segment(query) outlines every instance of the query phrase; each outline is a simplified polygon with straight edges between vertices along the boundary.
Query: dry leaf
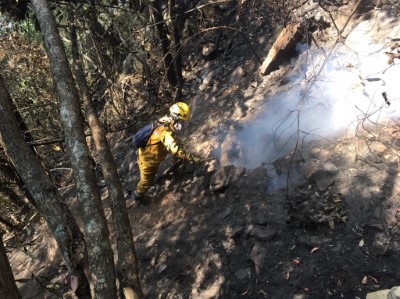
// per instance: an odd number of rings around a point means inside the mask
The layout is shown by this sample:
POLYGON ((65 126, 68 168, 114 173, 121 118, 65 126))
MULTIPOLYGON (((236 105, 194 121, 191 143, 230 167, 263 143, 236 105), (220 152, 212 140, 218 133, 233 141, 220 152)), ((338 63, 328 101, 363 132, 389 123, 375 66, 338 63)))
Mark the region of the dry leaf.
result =
POLYGON ((296 264, 300 264, 300 259, 293 259, 293 263, 296 264))
POLYGON ((364 277, 362 280, 362 284, 365 284, 363 285, 367 284, 368 280, 368 278, 369 277, 365 276, 364 277))
POLYGON ((266 298, 267 294, 264 290, 261 290, 257 293, 260 293, 264 295, 266 298))
POLYGON ((313 249, 312 247, 311 253, 313 253, 318 250, 319 250, 319 247, 314 247, 313 249))
POLYGON ((374 277, 370 276, 370 278, 375 282, 373 283, 378 283, 378 280, 374 277))
POLYGON ((332 230, 335 228, 335 225, 333 220, 328 220, 329 225, 332 230))
POLYGON ((289 281, 290 273, 288 270, 287 273, 285 274, 285 278, 287 281, 288 279, 289 281))
POLYGON ((75 292, 77 290, 79 283, 79 281, 78 276, 72 275, 71 274, 70 285, 70 286, 73 292, 75 292))

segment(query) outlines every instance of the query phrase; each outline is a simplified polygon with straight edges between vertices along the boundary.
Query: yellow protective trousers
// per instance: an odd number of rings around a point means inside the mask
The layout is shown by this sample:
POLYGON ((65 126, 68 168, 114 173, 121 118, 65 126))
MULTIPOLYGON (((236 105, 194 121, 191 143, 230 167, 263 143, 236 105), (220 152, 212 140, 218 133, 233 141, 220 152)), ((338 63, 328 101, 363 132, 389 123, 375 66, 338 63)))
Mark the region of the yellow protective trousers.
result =
POLYGON ((152 184, 153 180, 157 173, 158 168, 162 161, 167 157, 167 153, 165 149, 161 152, 156 152, 157 145, 146 147, 138 149, 138 164, 140 172, 140 180, 136 188, 136 192, 140 194, 145 194, 152 184))
POLYGON ((192 155, 184 150, 182 146, 178 142, 173 135, 173 133, 169 126, 162 126, 156 128, 152 134, 146 146, 138 149, 138 164, 140 172, 140 180, 136 188, 136 192, 144 195, 152 184, 157 172, 159 166, 169 153, 183 159, 192 160, 192 155))

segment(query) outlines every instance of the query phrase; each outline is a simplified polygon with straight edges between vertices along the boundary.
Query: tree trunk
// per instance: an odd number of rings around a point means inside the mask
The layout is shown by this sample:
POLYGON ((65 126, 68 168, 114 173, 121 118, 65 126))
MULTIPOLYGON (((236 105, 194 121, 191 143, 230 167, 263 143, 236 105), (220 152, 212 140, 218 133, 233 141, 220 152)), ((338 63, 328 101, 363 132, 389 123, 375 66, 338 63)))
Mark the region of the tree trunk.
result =
POLYGON ((12 271, 5 250, 2 239, 2 234, 0 231, 0 267, 1 271, 0 278, 0 286, 1 298, 6 299, 17 299, 22 298, 16 285, 12 271))
MULTIPOLYGON (((16 193, 18 186, 23 191, 23 183, 16 172, 12 165, 8 162, 6 157, 0 152, 0 192, 3 192, 7 194, 9 198, 17 207, 22 208, 25 204, 21 197, 16 193)), ((28 191, 24 193, 29 193, 28 191)))
POLYGON ((171 25, 173 36, 174 45, 173 47, 174 60, 173 58, 177 85, 176 83, 175 101, 178 102, 182 101, 183 76, 182 75, 182 52, 181 39, 181 35, 178 28, 183 28, 184 21, 183 16, 185 14, 177 12, 175 0, 169 0, 170 15, 171 21, 171 25))
MULTIPOLYGON (((8 163, 0 156, 0 172, 2 171, 4 175, 8 175, 9 178, 13 177, 13 179, 19 188, 24 194, 31 204, 37 209, 37 206, 34 199, 27 189, 24 187, 24 183, 22 182, 12 164, 8 163)), ((10 104, 15 117, 17 122, 19 131, 24 133, 23 134, 25 142, 32 142, 33 138, 17 107, 13 101, 11 101, 10 104)), ((39 158, 39 157, 34 147, 30 146, 31 150, 34 152, 36 157, 39 158)))
POLYGON ((136 255, 132 232, 126 207, 123 193, 123 189, 115 163, 107 140, 104 132, 101 127, 96 110, 90 98, 89 88, 84 74, 77 43, 77 38, 73 12, 70 11, 71 44, 75 75, 81 93, 87 118, 92 134, 97 154, 109 192, 113 224, 115 229, 118 264, 117 271, 120 282, 120 286, 124 293, 126 299, 142 298, 143 294, 141 289, 138 272, 136 255))
POLYGON ((167 74, 168 81, 174 88, 177 84, 176 74, 175 73, 173 63, 173 59, 172 55, 170 51, 170 43, 168 37, 168 32, 164 22, 161 9, 160 0, 153 0, 154 9, 153 16, 157 30, 161 43, 163 58, 162 60, 164 65, 164 68, 167 74))
POLYGON ((54 17, 46 0, 32 0, 32 5, 38 20, 44 38, 45 46, 49 59, 56 91, 60 101, 60 116, 64 131, 67 153, 71 163, 78 195, 78 206, 82 219, 88 254, 90 284, 92 297, 98 299, 112 299, 117 297, 114 262, 107 224, 98 188, 92 163, 89 154, 84 133, 84 129, 79 100, 72 75, 54 17))
POLYGON ((68 249, 74 249, 76 244, 82 244, 83 239, 71 213, 65 205, 59 200, 60 196, 57 189, 42 167, 39 161, 36 159, 35 154, 25 142, 23 137, 18 130, 18 125, 12 110, 11 99, 1 76, 0 77, 0 119, 2 119, 2 124, 0 127, 0 142, 10 160, 35 201, 38 209, 45 219, 54 235, 64 259, 67 268, 70 274, 76 275, 84 281, 83 269, 74 263, 81 259, 68 249))
POLYGON ((109 80, 113 80, 113 62, 111 58, 107 55, 106 55, 104 50, 109 44, 114 50, 118 47, 118 42, 112 34, 104 29, 102 25, 98 21, 99 17, 97 13, 96 8, 94 1, 91 1, 91 5, 89 6, 88 13, 89 20, 86 25, 90 28, 91 34, 90 34, 94 48, 101 66, 101 72, 104 73, 104 77, 107 81, 109 80))

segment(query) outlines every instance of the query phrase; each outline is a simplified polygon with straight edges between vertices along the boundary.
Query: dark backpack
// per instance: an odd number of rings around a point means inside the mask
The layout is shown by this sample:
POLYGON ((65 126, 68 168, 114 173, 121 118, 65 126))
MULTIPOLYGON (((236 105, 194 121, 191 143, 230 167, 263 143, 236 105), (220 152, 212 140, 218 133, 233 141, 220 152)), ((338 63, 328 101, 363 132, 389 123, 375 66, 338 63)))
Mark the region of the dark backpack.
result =
POLYGON ((136 148, 145 147, 149 139, 155 128, 156 127, 152 124, 147 124, 147 125, 138 130, 133 136, 132 139, 133 143, 136 148))

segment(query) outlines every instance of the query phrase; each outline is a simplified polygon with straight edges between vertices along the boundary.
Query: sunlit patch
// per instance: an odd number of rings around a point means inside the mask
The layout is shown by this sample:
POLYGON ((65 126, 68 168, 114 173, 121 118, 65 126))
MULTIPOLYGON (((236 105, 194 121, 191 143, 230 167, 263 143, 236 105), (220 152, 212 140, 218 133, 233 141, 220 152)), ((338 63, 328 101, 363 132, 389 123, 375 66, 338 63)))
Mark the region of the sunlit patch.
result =
POLYGON ((172 202, 176 200, 176 196, 171 192, 170 192, 166 194, 162 199, 160 203, 161 206, 167 206, 172 202))

